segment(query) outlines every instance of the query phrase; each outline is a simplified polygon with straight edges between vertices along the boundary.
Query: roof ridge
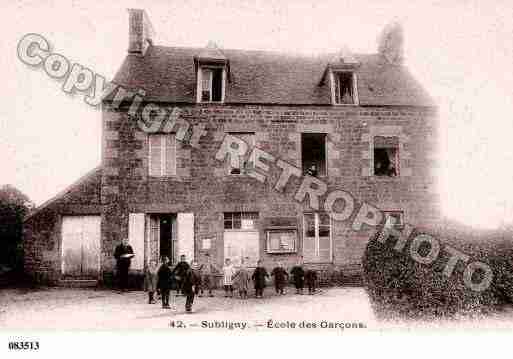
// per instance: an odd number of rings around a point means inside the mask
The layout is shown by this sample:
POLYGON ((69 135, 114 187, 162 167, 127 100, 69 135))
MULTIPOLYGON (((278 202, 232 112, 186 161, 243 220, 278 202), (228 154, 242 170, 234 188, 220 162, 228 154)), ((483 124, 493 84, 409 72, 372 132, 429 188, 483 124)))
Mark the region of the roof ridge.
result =
MULTIPOLYGON (((340 56, 340 51, 336 51, 313 53, 304 53, 291 51, 281 50, 267 50, 253 49, 231 48, 219 48, 219 50, 226 54, 226 52, 258 53, 267 54, 281 55, 293 57, 312 58, 323 57, 336 56, 340 56)), ((205 47, 187 46, 179 46, 157 45, 152 45, 152 47, 157 48, 173 50, 174 49, 194 51, 200 52, 205 50, 205 47)), ((357 56, 379 56, 379 53, 375 52, 370 53, 356 52, 352 52, 352 55, 357 56)))

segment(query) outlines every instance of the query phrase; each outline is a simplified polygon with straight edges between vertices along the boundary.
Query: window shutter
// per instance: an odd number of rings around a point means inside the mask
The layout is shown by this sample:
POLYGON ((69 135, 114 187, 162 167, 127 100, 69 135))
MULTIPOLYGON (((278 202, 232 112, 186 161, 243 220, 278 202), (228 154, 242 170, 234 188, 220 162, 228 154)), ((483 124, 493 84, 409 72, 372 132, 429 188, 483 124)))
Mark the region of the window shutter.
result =
POLYGON ((155 134, 153 135, 149 135, 149 176, 162 176, 162 142, 161 137, 162 135, 155 134))
POLYGON ((133 250, 135 255, 131 262, 131 268, 138 270, 142 270, 144 267, 145 243, 145 217, 144 213, 129 213, 129 226, 128 239, 129 243, 133 250))
POLYGON ((194 213, 178 213, 177 218, 177 231, 178 247, 179 255, 185 255, 188 262, 194 261, 194 213))
POLYGON ((172 176, 176 175, 176 138, 175 134, 165 135, 165 151, 166 155, 165 164, 166 168, 165 173, 166 176, 172 176))

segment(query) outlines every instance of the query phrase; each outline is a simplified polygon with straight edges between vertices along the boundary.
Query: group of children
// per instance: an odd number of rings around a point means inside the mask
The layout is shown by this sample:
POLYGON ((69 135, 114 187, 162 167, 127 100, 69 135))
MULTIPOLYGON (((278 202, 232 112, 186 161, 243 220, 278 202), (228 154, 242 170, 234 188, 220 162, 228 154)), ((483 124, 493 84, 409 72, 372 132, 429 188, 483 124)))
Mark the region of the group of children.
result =
MULTIPOLYGON (((148 303, 155 303, 154 293, 160 294, 163 308, 169 308, 170 290, 176 290, 178 294, 186 296, 185 308, 187 313, 191 313, 195 294, 202 297, 206 289, 208 296, 213 297, 213 292, 219 271, 211 261, 211 257, 207 255, 206 263, 201 265, 194 261, 189 266, 183 254, 178 264, 172 269, 169 265, 169 259, 164 257, 158 269, 155 261, 151 261, 145 273, 145 289, 148 293, 148 303)), ((286 286, 290 277, 294 284, 297 294, 303 294, 303 289, 306 285, 309 294, 314 294, 316 289, 317 275, 315 270, 303 268, 301 257, 290 271, 290 275, 280 262, 269 274, 259 259, 256 267, 251 274, 244 260, 237 268, 232 264, 230 259, 225 259, 225 264, 221 270, 225 297, 234 297, 234 288, 242 299, 248 298, 248 293, 251 281, 253 281, 256 298, 263 298, 264 291, 268 278, 273 277, 276 294, 284 295, 286 286)))

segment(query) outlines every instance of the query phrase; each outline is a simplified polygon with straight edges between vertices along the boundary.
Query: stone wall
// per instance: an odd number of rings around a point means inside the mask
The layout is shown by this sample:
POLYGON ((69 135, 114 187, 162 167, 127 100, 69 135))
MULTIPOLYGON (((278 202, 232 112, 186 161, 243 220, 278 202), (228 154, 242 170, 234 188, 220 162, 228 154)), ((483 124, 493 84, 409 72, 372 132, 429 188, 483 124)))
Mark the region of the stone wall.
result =
MULTIPOLYGON (((205 124, 207 133, 201 140, 199 149, 177 142, 177 176, 163 178, 148 178, 148 136, 138 128, 136 121, 123 110, 115 110, 108 104, 104 104, 104 136, 102 201, 105 205, 103 232, 105 263, 109 261, 113 249, 127 230, 128 212, 195 212, 196 255, 200 253, 200 243, 203 238, 216 238, 211 253, 220 265, 223 259, 223 212, 240 211, 257 211, 261 219, 280 217, 297 218, 300 254, 302 238, 302 213, 310 210, 306 202, 298 204, 293 198, 301 181, 292 179, 282 194, 273 189, 280 172, 275 165, 264 185, 246 176, 227 175, 226 165, 214 159, 226 132, 255 132, 256 146, 293 165, 300 166, 300 133, 305 132, 323 132, 328 134, 327 156, 328 174, 323 180, 328 184, 328 191, 342 189, 352 194, 357 201, 365 201, 384 210, 404 210, 405 221, 415 226, 434 226, 440 218, 436 176, 438 126, 435 110, 426 108, 397 107, 311 106, 192 105, 180 106, 181 116, 192 125, 205 124), (401 176, 392 178, 376 177, 372 175, 372 140, 373 136, 398 136, 400 143, 401 176)), ((341 266, 358 265, 371 232, 354 233, 346 223, 335 223, 332 228, 334 243, 334 263, 341 266)), ((279 259, 290 265, 297 255, 265 254, 265 228, 261 226, 261 251, 264 261, 270 265, 279 259)))

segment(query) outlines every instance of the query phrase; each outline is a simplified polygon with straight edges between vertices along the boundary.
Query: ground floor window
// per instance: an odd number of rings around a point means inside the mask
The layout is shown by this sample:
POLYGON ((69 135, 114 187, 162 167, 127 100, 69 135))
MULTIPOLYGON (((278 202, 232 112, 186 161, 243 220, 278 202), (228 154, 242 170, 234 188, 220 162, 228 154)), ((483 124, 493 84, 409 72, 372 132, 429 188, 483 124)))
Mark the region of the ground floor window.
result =
POLYGON ((388 211, 383 211, 383 213, 385 217, 385 221, 387 225, 397 228, 402 228, 404 225, 404 212, 400 210, 386 210, 388 211))
POLYGON ((243 260, 250 268, 256 266, 256 262, 259 258, 260 238, 257 225, 258 219, 258 212, 224 212, 224 259, 229 258, 234 265, 239 266, 243 260))
POLYGON ((224 212, 224 229, 243 230, 252 230, 257 228, 257 224, 258 214, 257 212, 224 212))
POLYGON ((314 213, 304 213, 303 255, 305 262, 331 262, 332 258, 331 220, 328 213, 322 212, 316 212, 314 213))

